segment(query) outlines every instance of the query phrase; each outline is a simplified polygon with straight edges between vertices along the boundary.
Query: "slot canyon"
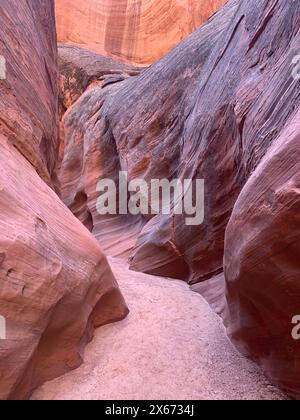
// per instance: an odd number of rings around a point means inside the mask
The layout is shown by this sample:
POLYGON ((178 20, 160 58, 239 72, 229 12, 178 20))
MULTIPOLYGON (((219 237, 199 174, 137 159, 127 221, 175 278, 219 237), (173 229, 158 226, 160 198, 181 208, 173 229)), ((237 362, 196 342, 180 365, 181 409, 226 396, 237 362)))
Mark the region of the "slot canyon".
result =
POLYGON ((287 0, 1 0, 0 5, 0 332, 0 400, 300 400, 300 28, 300 1, 287 0), (193 195, 198 180, 203 180, 201 223, 189 223, 188 196, 192 207, 197 208, 193 195), (177 180, 165 201, 163 187, 151 204, 142 187, 177 180), (99 197, 105 192, 108 200, 102 200, 102 207, 113 201, 113 211, 103 211, 99 197), (121 174, 126 174, 126 190, 122 190, 121 174), (101 180, 113 188, 101 190, 101 180), (184 185, 178 197, 176 187, 184 185))

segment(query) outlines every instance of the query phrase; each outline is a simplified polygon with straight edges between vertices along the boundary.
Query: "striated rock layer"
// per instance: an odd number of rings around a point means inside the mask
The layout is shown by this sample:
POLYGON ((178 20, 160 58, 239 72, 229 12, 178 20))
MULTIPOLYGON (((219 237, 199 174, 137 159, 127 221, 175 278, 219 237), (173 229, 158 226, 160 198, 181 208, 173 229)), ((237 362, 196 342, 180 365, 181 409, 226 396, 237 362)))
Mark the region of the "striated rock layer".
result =
POLYGON ((164 55, 187 35, 192 32, 221 6, 226 0, 87 0, 56 0, 56 11, 59 42, 75 44, 84 48, 134 64, 147 65, 152 63, 164 55))
POLYGON ((300 342, 292 338, 293 318, 299 314, 300 300, 299 263, 300 244, 300 109, 298 109, 272 146, 245 186, 237 202, 226 232, 225 257, 225 271, 227 282, 227 292, 228 312, 226 320, 229 334, 241 350, 251 354, 260 362, 268 374, 294 397, 300 398, 300 342))
POLYGON ((2 0, 0 7, 0 51, 6 62, 6 78, 0 81, 0 166, 1 170, 0 191, 0 308, 1 324, 6 323, 6 339, 0 339, 0 399, 20 399, 28 397, 34 388, 42 383, 81 365, 85 345, 92 338, 95 327, 123 318, 128 311, 111 270, 96 241, 45 182, 51 185, 58 156, 57 61, 53 1, 37 0, 33 3, 14 0, 2 0))
MULTIPOLYGON (((103 217, 98 215, 96 208, 97 193, 96 188, 99 179, 110 178, 117 181, 120 170, 128 171, 129 179, 136 178, 179 178, 186 168, 190 169, 185 157, 181 158, 184 124, 196 99, 195 90, 205 61, 210 54, 212 47, 220 38, 235 10, 235 5, 227 8, 208 24, 188 38, 166 57, 136 77, 108 86, 91 86, 65 115, 63 121, 63 137, 65 141, 65 153, 59 174, 62 199, 82 221, 90 221, 86 224, 100 241, 106 252, 112 255, 118 255, 135 246, 139 232, 147 224, 148 219, 136 216, 121 216, 103 217)), ((157 274, 189 279, 190 270, 184 254, 185 241, 192 247, 191 239, 198 242, 198 236, 194 234, 194 229, 187 228, 179 216, 173 223, 173 217, 159 215, 149 222, 142 234, 133 255, 132 268, 152 274, 157 274), (173 229, 180 230, 179 234, 173 233, 173 229), (179 241, 184 242, 179 249, 179 241)), ((217 254, 218 266, 212 269, 216 271, 222 266, 223 244, 220 239, 219 251, 212 249, 211 253, 217 254)), ((211 272, 208 255, 202 265, 208 276, 211 272)), ((224 236, 226 220, 218 231, 224 236)))
MULTIPOLYGON (((60 113, 63 117, 61 127, 60 163, 58 167, 58 187, 62 199, 75 215, 94 235, 99 241, 104 251, 110 255, 128 257, 144 224, 141 218, 126 216, 112 216, 102 217, 98 215, 96 208, 96 202, 98 195, 96 188, 99 179, 108 178, 118 180, 118 168, 120 169, 118 154, 113 140, 111 140, 112 133, 109 129, 106 137, 108 141, 99 141, 98 134, 100 119, 97 111, 109 94, 117 91, 128 78, 139 74, 140 70, 123 64, 80 48, 72 46, 61 45, 59 49, 60 77, 60 113), (85 94, 76 102, 76 101, 85 90, 88 98, 92 95, 94 102, 86 102, 86 106, 82 107, 85 94)), ((104 121, 104 134, 106 122, 104 121)))
POLYGON ((17 1, 9 1, 3 0, 0 6, 0 53, 6 61, 7 80, 1 80, 0 123, 0 130, 36 169, 39 174, 46 182, 50 183, 56 161, 58 144, 57 94, 58 90, 57 81, 57 55, 54 13, 51 1, 39 0, 36 5, 31 2, 24 4, 17 1))
POLYGON ((96 84, 102 86, 115 83, 124 79, 130 76, 139 74, 140 69, 126 65, 114 60, 75 46, 69 45, 59 44, 58 48, 59 58, 60 90, 59 88, 60 118, 65 112, 85 91, 91 85, 96 84))
POLYGON ((199 288, 225 318, 229 334, 239 348, 258 359, 269 376, 296 397, 300 397, 299 372, 300 346, 291 336, 292 319, 297 313, 300 304, 298 282, 300 267, 297 257, 298 170, 300 86, 292 75, 292 61, 300 50, 300 3, 295 2, 261 0, 245 1, 231 0, 205 25, 185 40, 168 55, 139 75, 108 86, 91 86, 67 112, 63 120, 66 150, 59 175, 63 200, 84 223, 89 215, 89 227, 111 255, 120 254, 126 250, 131 252, 130 264, 132 269, 152 274, 182 278, 192 284, 210 279, 209 283, 199 288), (129 179, 140 178, 149 181, 154 178, 205 179, 205 221, 199 226, 186 226, 185 215, 158 215, 154 217, 130 216, 100 216, 96 210, 96 185, 100 178, 117 179, 119 170, 128 171, 129 179))

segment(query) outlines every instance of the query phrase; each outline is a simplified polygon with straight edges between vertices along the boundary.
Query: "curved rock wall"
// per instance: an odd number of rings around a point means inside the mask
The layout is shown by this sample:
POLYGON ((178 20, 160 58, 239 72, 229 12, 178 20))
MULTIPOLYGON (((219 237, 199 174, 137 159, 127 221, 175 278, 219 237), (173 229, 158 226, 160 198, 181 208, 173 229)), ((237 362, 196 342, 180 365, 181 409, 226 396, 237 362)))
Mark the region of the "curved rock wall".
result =
POLYGON ((57 157, 58 143, 58 132, 57 99, 58 89, 57 78, 58 74, 57 65, 57 57, 56 36, 54 19, 55 19, 52 2, 45 0, 38 0, 37 4, 15 1, 2 1, 0 7, 0 22, 1 26, 0 35, 0 54, 4 57, 6 64, 6 79, 1 81, 0 122, 0 130, 37 170, 46 182, 50 183, 57 157))
POLYGON ((75 44, 102 54, 116 58, 129 63, 141 65, 148 65, 157 60, 175 46, 187 35, 192 32, 221 6, 226 0, 87 0, 56 0, 56 9, 58 36, 60 42, 75 44))
POLYGON ((228 312, 225 318, 230 336, 241 350, 253 356, 261 363, 265 370, 277 383, 281 383, 291 396, 300 397, 300 344, 292 335, 294 317, 300 315, 300 284, 299 280, 300 230, 300 114, 300 109, 290 120, 247 183, 238 200, 226 231, 225 254, 225 273, 227 281, 227 292, 228 312))
POLYGON ((123 318, 128 311, 112 272, 96 241, 45 182, 51 185, 58 156, 58 123, 57 54, 53 2, 49 0, 36 0, 32 2, 16 0, 0 0, 0 47, 1 63, 6 71, 1 71, 0 90, 0 172, 0 315, 1 327, 6 326, 6 335, 1 328, 0 347, 0 399, 26 399, 38 385, 77 367, 82 363, 85 345, 91 340, 95 327, 123 318))

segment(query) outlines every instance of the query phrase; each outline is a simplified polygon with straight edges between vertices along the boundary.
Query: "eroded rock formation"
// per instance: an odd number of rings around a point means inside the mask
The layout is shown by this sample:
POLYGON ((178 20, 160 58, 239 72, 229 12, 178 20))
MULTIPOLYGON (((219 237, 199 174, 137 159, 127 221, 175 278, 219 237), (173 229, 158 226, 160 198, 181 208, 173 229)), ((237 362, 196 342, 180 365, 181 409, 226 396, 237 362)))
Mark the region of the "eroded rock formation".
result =
MULTIPOLYGON (((117 180, 120 170, 128 171, 129 179, 141 177, 148 180, 152 178, 178 178, 187 167, 184 156, 181 160, 183 126, 195 99, 195 90, 205 61, 210 54, 212 47, 218 40, 236 9, 231 6, 209 23, 178 46, 174 51, 137 77, 133 77, 113 85, 92 87, 68 110, 63 120, 64 134, 66 151, 59 176, 61 185, 62 199, 81 220, 86 220, 87 213, 92 221, 89 226, 108 254, 115 255, 136 245, 139 232, 147 223, 147 219, 128 216, 104 217, 99 216, 96 209, 96 200, 99 195, 96 190, 97 183, 100 179, 109 178, 117 180), (85 197, 84 204, 77 197, 85 197)), ((154 274, 173 276, 179 278, 188 278, 190 270, 184 256, 183 247, 179 249, 178 242, 192 239, 187 233, 178 235, 178 241, 174 240, 173 218, 158 216, 148 223, 139 240, 136 251, 133 255, 132 268, 154 274)), ((174 226, 189 231, 195 242, 199 238, 177 217, 174 226)), ((220 240, 220 247, 217 270, 222 268, 223 244, 220 240)), ((208 255, 202 267, 210 273, 210 268, 205 262, 210 258, 208 255)), ((227 224, 223 221, 223 235, 227 224)), ((201 226, 202 231, 208 230, 201 226)))
POLYGON ((85 91, 91 85, 95 84, 102 86, 115 83, 133 75, 138 75, 141 70, 137 68, 126 65, 114 60, 94 53, 90 51, 75 46, 61 44, 58 46, 59 58, 60 87, 59 91, 60 93, 59 101, 60 107, 60 118, 66 111, 85 91))
POLYGON ((240 349, 260 361, 265 370, 276 382, 281 383, 292 396, 300 399, 300 343, 292 337, 293 318, 299 314, 300 292, 299 272, 300 268, 299 256, 300 252, 300 137, 300 110, 295 113, 291 113, 291 117, 245 186, 237 202, 226 232, 225 257, 225 271, 227 282, 227 292, 228 312, 226 319, 229 334, 240 349))
POLYGON ((296 397, 300 397, 299 374, 300 347, 291 336, 291 319, 299 310, 299 290, 297 278, 299 274, 297 235, 299 120, 300 95, 299 84, 292 76, 292 59, 300 52, 300 3, 281 0, 231 0, 205 25, 185 40, 168 55, 139 75, 108 86, 91 86, 67 112, 63 120, 66 151, 59 175, 63 200, 85 224, 89 214, 89 227, 111 255, 131 251, 131 269, 184 279, 192 284, 210 279, 210 283, 200 287, 206 293, 210 284, 209 299, 226 320, 229 334, 241 349, 259 360, 269 376, 296 397), (125 216, 105 217, 98 215, 96 209, 96 184, 102 178, 116 179, 120 170, 128 171, 129 179, 142 178, 148 181, 154 178, 205 178, 205 222, 197 227, 185 226, 185 217, 173 214, 150 218, 125 216))
POLYGON ((37 0, 33 2, 2 0, 0 7, 0 51, 6 62, 6 78, 0 81, 0 166, 1 170, 0 193, 0 314, 6 325, 6 339, 0 340, 0 399, 26 398, 38 385, 81 365, 85 344, 92 338, 95 327, 125 317, 127 309, 111 270, 96 241, 60 200, 51 187, 55 173, 54 168, 58 158, 57 63, 56 42, 53 1, 37 0))
POLYGON ((221 6, 226 0, 87 0, 56 0, 56 11, 59 42, 75 44, 102 54, 107 55, 134 64, 147 65, 152 63, 167 53, 171 48, 175 46, 187 35, 192 32, 221 6))
POLYGON ((93 335, 94 328, 109 322, 123 318, 126 313, 126 309, 115 280, 106 261, 97 244, 83 226, 60 201, 54 192, 39 178, 34 169, 13 147, 6 138, 0 136, 1 164, 1 187, 0 204, 1 214, 0 261, 1 265, 0 312, 6 319, 7 339, 0 342, 0 398, 26 398, 33 389, 42 383, 79 366, 82 362, 84 348, 93 335))

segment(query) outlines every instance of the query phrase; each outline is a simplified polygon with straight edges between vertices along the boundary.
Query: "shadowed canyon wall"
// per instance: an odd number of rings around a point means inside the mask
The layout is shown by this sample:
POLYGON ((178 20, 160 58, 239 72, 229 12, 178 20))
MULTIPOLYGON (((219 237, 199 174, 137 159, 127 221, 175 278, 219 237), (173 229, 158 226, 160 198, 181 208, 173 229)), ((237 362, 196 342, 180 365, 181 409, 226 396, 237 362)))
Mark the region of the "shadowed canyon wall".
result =
POLYGON ((51 0, 0 0, 0 53, 6 69, 0 80, 0 213, 0 307, 1 325, 6 324, 6 337, 0 339, 0 400, 28 398, 33 389, 42 383, 77 367, 82 363, 85 345, 91 340, 95 327, 123 318, 128 311, 110 268, 96 241, 82 224, 76 219, 51 188, 55 174, 54 168, 58 158, 58 75, 54 4, 51 0))
POLYGON ((142 65, 149 65, 167 53, 171 48, 175 46, 187 35, 196 29, 223 4, 226 0, 56 0, 56 12, 59 42, 75 44, 102 54, 116 58, 126 62, 142 65))

